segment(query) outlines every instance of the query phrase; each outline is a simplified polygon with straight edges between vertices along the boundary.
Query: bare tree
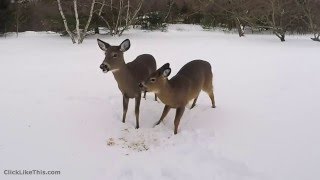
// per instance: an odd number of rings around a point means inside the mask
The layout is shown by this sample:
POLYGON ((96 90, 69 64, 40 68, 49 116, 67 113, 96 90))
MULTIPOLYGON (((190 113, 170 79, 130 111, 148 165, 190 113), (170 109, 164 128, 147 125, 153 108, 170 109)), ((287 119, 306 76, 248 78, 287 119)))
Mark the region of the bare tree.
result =
POLYGON ((259 3, 252 14, 251 19, 252 22, 255 22, 255 26, 258 27, 272 30, 272 31, 282 42, 285 41, 285 36, 287 32, 293 25, 293 23, 299 19, 299 15, 297 13, 296 8, 294 8, 295 4, 296 3, 292 0, 257 0, 259 3))
POLYGON ((250 18, 249 14, 251 13, 252 9, 256 8, 255 1, 255 0, 214 0, 200 1, 198 2, 202 2, 205 7, 204 10, 205 15, 215 21, 215 25, 226 27, 230 30, 234 28, 236 28, 240 37, 243 37, 245 34, 244 30, 246 26, 253 26, 253 24, 250 18))
POLYGON ((14 3, 15 9, 15 22, 16 36, 18 37, 20 29, 19 29, 21 24, 26 18, 26 16, 21 12, 23 8, 23 7, 27 6, 27 5, 29 2, 29 0, 14 0, 10 2, 14 3))
POLYGON ((232 22, 235 26, 238 32, 239 36, 240 37, 244 36, 244 30, 245 24, 248 24, 248 21, 247 16, 249 12, 250 4, 251 0, 232 0, 224 1, 226 0, 221 0, 219 1, 215 1, 214 5, 218 7, 219 10, 216 12, 219 12, 223 17, 227 19, 227 21, 232 22))
POLYGON ((63 33, 69 35, 73 43, 82 43, 86 35, 94 28, 97 33, 100 27, 104 27, 108 29, 111 35, 122 35, 125 30, 138 24, 143 27, 147 24, 155 24, 154 29, 161 28, 169 21, 173 23, 178 22, 200 24, 205 28, 220 27, 237 30, 240 37, 244 36, 244 27, 251 27, 252 30, 257 29, 261 31, 271 31, 283 42, 287 33, 304 33, 311 32, 313 35, 312 39, 316 41, 320 41, 320 0, 160 0, 72 0, 0 0, 0 2, 8 1, 10 5, 6 15, 0 16, 0 20, 5 19, 7 23, 0 23, 0 27, 1 31, 17 32, 29 30, 49 30, 63 33), (50 2, 57 1, 57 5, 50 2))
POLYGON ((170 0, 168 4, 169 8, 168 6, 168 10, 163 20, 163 22, 167 22, 167 20, 171 12, 171 10, 173 6, 173 5, 175 2, 175 0, 170 0))
POLYGON ((302 20, 309 28, 311 32, 312 34, 313 32, 314 37, 312 38, 311 39, 315 41, 320 41, 320 16, 319 12, 320 8, 320 1, 318 0, 296 0, 296 2, 298 6, 303 12, 304 16, 302 19, 302 20))
POLYGON ((89 26, 91 22, 94 9, 96 2, 96 0, 92 0, 91 4, 88 18, 85 25, 83 29, 81 29, 80 25, 78 9, 78 2, 77 0, 73 0, 74 13, 75 17, 76 25, 75 32, 70 30, 68 23, 63 10, 62 7, 61 0, 57 0, 58 6, 59 11, 63 21, 65 29, 70 37, 73 43, 77 43, 80 44, 82 43, 87 33, 89 26))
POLYGON ((9 18, 8 18, 10 1, 8 0, 3 0, 5 1, 0 1, 0 37, 3 33, 5 36, 6 32, 6 26, 9 18))
POLYGON ((131 0, 119 0, 117 1, 111 0, 108 2, 105 0, 102 1, 97 3, 100 4, 99 12, 98 10, 96 13, 105 23, 111 35, 117 35, 121 36, 125 30, 127 30, 130 26, 135 24, 136 23, 138 14, 140 11, 144 0, 133 1, 131 0))
POLYGON ((59 11, 63 21, 65 29, 70 37, 73 43, 76 43, 75 39, 74 34, 70 31, 68 23, 65 16, 62 8, 61 1, 59 0, 57 0, 58 6, 59 11))
POLYGON ((121 36, 124 31, 125 30, 129 28, 129 26, 133 25, 137 20, 137 16, 142 6, 143 2, 143 0, 140 0, 137 6, 132 11, 132 14, 130 10, 131 9, 132 9, 132 6, 130 4, 130 0, 127 0, 127 9, 125 18, 125 22, 124 26, 121 27, 119 32, 119 36, 121 36))

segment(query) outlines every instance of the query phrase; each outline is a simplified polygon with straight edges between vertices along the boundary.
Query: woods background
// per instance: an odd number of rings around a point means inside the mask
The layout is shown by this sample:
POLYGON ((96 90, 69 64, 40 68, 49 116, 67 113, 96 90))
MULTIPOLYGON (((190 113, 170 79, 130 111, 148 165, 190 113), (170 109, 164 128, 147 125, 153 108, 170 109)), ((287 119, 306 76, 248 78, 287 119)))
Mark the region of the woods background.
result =
POLYGON ((245 33, 257 33, 270 32, 276 35, 281 41, 285 41, 285 35, 289 33, 303 34, 312 33, 312 40, 319 41, 320 31, 320 0, 0 0, 0 34, 4 35, 8 32, 15 32, 17 33, 25 31, 51 31, 70 36, 73 43, 81 43, 85 37, 91 34, 104 34, 117 35, 121 36, 123 32, 131 27, 152 30, 160 30, 165 31, 167 24, 174 24, 178 23, 191 24, 198 24, 206 29, 221 28, 226 31, 232 31, 236 30, 240 37, 245 35, 245 33))

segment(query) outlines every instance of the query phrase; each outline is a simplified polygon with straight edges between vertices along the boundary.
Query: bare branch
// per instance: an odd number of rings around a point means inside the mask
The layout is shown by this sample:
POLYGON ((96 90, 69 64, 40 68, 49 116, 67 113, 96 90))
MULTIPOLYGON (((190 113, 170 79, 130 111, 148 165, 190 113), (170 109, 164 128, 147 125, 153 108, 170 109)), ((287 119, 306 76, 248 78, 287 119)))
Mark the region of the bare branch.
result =
POLYGON ((68 26, 68 24, 63 11, 62 9, 61 2, 60 0, 57 0, 58 4, 58 8, 61 16, 62 17, 65 28, 71 39, 73 43, 76 43, 73 35, 70 30, 68 26))

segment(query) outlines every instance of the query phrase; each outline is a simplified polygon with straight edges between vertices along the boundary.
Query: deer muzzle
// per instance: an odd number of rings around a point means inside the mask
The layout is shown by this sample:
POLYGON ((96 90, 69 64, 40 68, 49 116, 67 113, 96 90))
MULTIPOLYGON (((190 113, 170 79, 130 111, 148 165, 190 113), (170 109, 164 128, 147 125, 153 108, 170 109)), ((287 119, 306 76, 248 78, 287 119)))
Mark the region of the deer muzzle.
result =
POLYGON ((145 91, 146 91, 147 88, 146 87, 144 83, 145 82, 141 82, 140 84, 139 82, 139 86, 140 90, 145 91))
POLYGON ((105 64, 101 64, 100 67, 101 70, 105 73, 106 73, 111 69, 105 64))

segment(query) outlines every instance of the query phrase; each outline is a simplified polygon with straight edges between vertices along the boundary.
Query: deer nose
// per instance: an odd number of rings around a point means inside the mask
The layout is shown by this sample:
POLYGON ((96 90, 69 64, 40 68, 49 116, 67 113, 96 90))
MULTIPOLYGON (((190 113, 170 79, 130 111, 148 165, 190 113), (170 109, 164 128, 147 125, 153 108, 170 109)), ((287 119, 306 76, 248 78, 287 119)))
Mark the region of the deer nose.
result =
POLYGON ((101 70, 105 69, 106 65, 105 64, 101 64, 100 67, 100 69, 103 69, 101 70))
POLYGON ((142 88, 144 87, 142 83, 139 83, 139 87, 142 88))
POLYGON ((104 70, 102 71, 109 70, 108 66, 104 64, 101 64, 100 67, 100 69, 104 70))

